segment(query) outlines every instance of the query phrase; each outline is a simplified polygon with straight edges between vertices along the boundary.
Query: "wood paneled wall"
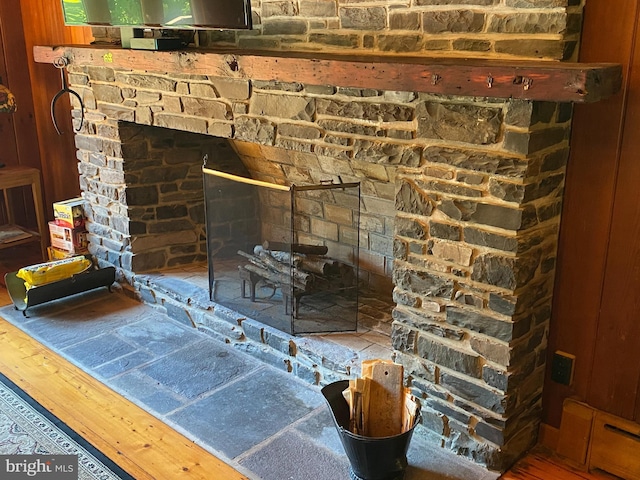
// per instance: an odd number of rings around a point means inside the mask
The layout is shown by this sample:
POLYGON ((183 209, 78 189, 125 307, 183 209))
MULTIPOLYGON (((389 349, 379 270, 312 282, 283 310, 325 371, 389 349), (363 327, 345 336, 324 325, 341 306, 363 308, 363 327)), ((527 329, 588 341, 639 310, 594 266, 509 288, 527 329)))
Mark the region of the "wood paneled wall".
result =
POLYGON ((638 53, 640 49, 636 46, 639 8, 636 1, 612 2, 608 0, 587 0, 580 60, 586 62, 603 61, 621 63, 624 68, 624 90, 610 99, 588 106, 576 105, 573 126, 560 240, 555 294, 549 342, 548 372, 544 392, 545 422, 556 427, 560 425, 563 400, 571 396, 590 403, 593 407, 636 421, 640 419, 637 396, 640 377, 640 248, 640 172, 637 158, 640 104, 637 92, 640 87, 638 53), (574 382, 569 387, 550 381, 551 356, 558 349, 576 355, 574 382))
MULTIPOLYGON (((39 168, 42 173, 46 213, 52 217, 50 206, 52 202, 76 196, 79 191, 74 141, 69 116, 60 115, 60 121, 67 120, 64 126, 65 135, 59 136, 55 131, 50 116, 50 101, 61 87, 60 73, 50 65, 35 64, 32 49, 34 45, 75 44, 87 44, 92 40, 90 29, 63 27, 61 4, 58 0, 1 0, 0 5, 0 52, 2 56, 0 71, 4 81, 16 96, 19 110, 9 120, 1 119, 2 161, 8 164, 20 164, 39 168), (15 144, 15 151, 5 152, 5 140, 12 136, 15 144)), ((60 109, 71 109, 66 95, 60 102, 60 109)))

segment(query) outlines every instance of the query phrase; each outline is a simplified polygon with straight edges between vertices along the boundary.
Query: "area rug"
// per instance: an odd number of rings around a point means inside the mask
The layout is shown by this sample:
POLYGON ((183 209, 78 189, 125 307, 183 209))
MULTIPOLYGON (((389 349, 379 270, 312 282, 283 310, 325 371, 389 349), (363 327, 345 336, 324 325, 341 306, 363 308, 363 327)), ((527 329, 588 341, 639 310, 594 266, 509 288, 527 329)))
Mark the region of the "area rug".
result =
POLYGON ((136 480, 43 407, 2 374, 0 374, 0 455, 21 455, 78 455, 78 480, 136 480))

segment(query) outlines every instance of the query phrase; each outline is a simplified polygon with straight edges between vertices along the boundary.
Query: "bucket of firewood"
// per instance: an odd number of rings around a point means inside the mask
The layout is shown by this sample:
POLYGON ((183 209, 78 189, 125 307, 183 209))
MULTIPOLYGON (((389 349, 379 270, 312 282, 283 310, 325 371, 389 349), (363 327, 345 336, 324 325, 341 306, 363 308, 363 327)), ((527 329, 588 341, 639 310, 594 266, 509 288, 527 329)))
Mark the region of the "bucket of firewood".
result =
MULTIPOLYGON (((362 379, 338 381, 323 387, 322 392, 327 402, 351 467, 350 476, 352 480, 402 480, 408 465, 407 453, 412 435, 420 417, 415 399, 400 385, 399 389, 393 386, 390 392, 385 392, 386 386, 375 379, 362 379)), ((402 367, 388 362, 381 362, 380 373, 384 383, 400 367, 400 382, 402 378, 402 367)), ((374 377, 380 378, 374 370, 374 377)))

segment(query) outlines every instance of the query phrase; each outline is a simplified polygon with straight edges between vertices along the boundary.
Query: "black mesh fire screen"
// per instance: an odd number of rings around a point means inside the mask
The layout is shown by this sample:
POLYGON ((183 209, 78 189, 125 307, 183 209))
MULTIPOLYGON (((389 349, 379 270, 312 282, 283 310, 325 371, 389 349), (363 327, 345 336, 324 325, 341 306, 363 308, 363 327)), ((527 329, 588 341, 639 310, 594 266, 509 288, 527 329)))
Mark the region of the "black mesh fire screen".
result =
POLYGON ((209 274, 209 294, 212 301, 241 314, 291 334, 351 331, 357 330, 358 307, 360 183, 343 183, 330 180, 313 185, 279 185, 207 168, 206 163, 203 168, 209 274))

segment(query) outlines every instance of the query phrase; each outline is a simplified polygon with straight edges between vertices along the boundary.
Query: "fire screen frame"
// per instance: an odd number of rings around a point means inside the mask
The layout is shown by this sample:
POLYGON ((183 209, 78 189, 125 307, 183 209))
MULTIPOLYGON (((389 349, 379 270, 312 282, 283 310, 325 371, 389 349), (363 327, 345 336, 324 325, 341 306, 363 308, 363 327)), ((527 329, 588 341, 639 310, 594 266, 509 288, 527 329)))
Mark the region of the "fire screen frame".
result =
MULTIPOLYGON (((357 331, 358 324, 359 286, 360 215, 361 189, 360 182, 344 183, 338 176, 338 184, 332 180, 310 185, 281 185, 208 168, 205 163, 202 167, 207 243, 209 300, 232 310, 237 309, 218 299, 216 291, 216 257, 221 247, 212 234, 217 229, 213 217, 230 212, 210 212, 215 191, 223 181, 237 183, 236 191, 256 187, 255 196, 256 205, 265 202, 256 199, 261 195, 288 195, 289 232, 280 232, 277 238, 264 239, 261 220, 257 220, 257 232, 248 232, 252 228, 244 223, 248 234, 238 244, 245 244, 247 252, 237 251, 248 263, 236 265, 239 277, 237 287, 243 302, 246 297, 256 306, 256 285, 263 281, 281 297, 281 321, 274 320, 259 309, 248 311, 242 308, 241 314, 294 335, 301 334, 357 331), (299 238, 306 234, 298 229, 297 202, 306 194, 322 196, 322 191, 341 190, 354 198, 355 208, 351 208, 352 216, 351 220, 356 232, 347 248, 341 248, 328 241, 331 246, 299 242, 299 238), (270 270, 271 275, 267 276, 256 273, 260 261, 255 258, 261 255, 261 260, 265 260, 265 249, 270 254, 277 254, 288 259, 288 266, 278 265, 278 271, 270 270), (309 273, 305 270, 305 257, 311 262, 319 259, 331 266, 327 277, 312 272, 311 288, 300 287, 300 278, 306 279, 309 273), (332 296, 338 300, 333 313, 321 306, 332 296), (323 247, 325 254, 331 250, 349 258, 327 257, 319 252, 323 247), (310 313, 314 308, 317 312, 318 318, 313 319, 310 313), (321 321, 323 316, 332 318, 325 323, 321 321), (248 238, 255 234, 253 246, 248 238), (344 253, 352 250, 351 256, 344 253), (309 303, 317 305, 309 308, 309 303), (301 307, 303 298, 306 304, 301 307)), ((254 212, 260 218, 261 213, 254 212)))

